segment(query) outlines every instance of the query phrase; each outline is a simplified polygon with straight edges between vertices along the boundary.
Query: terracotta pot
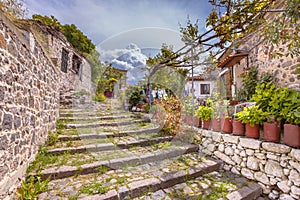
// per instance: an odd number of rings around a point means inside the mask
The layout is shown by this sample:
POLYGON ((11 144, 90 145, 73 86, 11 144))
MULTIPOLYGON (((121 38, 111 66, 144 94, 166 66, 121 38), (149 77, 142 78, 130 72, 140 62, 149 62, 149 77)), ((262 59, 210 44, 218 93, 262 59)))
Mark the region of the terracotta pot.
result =
POLYGON ((105 91, 104 94, 107 98, 112 98, 113 96, 113 92, 107 91, 105 91))
POLYGON ((192 125, 193 121, 193 117, 194 119, 194 126, 199 127, 199 124, 201 120, 198 120, 200 119, 194 116, 194 118, 192 115, 188 115, 182 114, 182 117, 181 118, 184 123, 190 125, 192 125))
POLYGON ((232 106, 233 105, 237 105, 238 104, 238 100, 231 100, 229 105, 232 106))
POLYGON ((284 124, 284 144, 285 144, 292 147, 299 148, 300 148, 300 126, 289 124, 284 124))
POLYGON ((248 122, 246 125, 246 137, 251 138, 253 138, 258 139, 260 135, 259 128, 259 124, 255 124, 254 126, 250 126, 250 125, 248 122))
POLYGON ((213 118, 212 120, 211 118, 211 129, 214 131, 220 131, 221 129, 221 121, 222 120, 213 118))
POLYGON ((200 128, 202 128, 202 120, 200 119, 198 119, 198 123, 199 121, 198 126, 200 128))
POLYGON ((275 123, 271 123, 265 122, 263 123, 264 139, 265 141, 274 142, 280 142, 280 122, 275 123))
POLYGON ((225 133, 231 133, 232 131, 232 119, 230 118, 222 118, 221 121, 221 131, 225 133))
POLYGON ((233 135, 235 135, 244 136, 245 128, 243 123, 238 120, 234 119, 233 118, 232 125, 232 131, 233 135))
POLYGON ((203 120, 203 128, 206 129, 210 129, 210 126, 211 120, 205 121, 207 120, 203 120))

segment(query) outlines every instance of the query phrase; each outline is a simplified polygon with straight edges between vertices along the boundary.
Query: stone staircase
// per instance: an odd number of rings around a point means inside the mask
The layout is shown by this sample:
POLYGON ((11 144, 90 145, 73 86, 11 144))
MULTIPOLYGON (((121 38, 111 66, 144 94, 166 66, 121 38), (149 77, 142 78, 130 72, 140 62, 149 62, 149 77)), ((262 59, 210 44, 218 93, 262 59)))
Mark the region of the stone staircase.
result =
MULTIPOLYGON (((155 200, 160 199, 251 199, 261 198, 262 189, 258 184, 250 182, 244 178, 221 169, 222 163, 213 159, 200 156, 198 145, 187 142, 180 137, 166 136, 160 133, 160 126, 154 123, 145 114, 122 111, 113 100, 109 100, 94 109, 61 109, 57 133, 51 134, 45 146, 40 151, 36 159, 29 167, 29 175, 39 176, 44 180, 49 179, 50 181, 47 186, 48 190, 39 195, 39 199, 87 199, 151 199, 155 200)), ((194 129, 182 126, 185 132, 195 133, 194 129)))

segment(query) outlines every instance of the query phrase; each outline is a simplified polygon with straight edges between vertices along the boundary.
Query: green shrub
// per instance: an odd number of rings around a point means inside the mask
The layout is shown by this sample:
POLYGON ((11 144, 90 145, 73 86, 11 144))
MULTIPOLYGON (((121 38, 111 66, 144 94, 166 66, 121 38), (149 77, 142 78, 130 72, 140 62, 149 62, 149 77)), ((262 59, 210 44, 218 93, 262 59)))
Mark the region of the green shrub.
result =
POLYGON ((102 93, 99 93, 93 96, 93 100, 99 102, 104 102, 102 101, 106 100, 106 96, 102 93))

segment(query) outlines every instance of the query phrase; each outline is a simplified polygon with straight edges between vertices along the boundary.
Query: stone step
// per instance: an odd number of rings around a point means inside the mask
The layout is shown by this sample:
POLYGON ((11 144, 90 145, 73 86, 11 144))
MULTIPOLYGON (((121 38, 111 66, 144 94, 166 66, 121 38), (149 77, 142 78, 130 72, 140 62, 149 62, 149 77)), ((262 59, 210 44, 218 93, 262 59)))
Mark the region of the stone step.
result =
POLYGON ((48 151, 49 154, 62 154, 66 152, 71 153, 69 154, 82 153, 87 151, 94 152, 105 151, 110 150, 114 150, 119 148, 122 149, 126 149, 135 146, 141 146, 141 147, 159 143, 167 141, 171 141, 173 138, 173 136, 167 136, 163 137, 159 137, 150 139, 141 139, 137 141, 133 141, 125 142, 127 141, 116 143, 118 144, 108 143, 92 144, 83 146, 75 147, 61 148, 57 148, 49 150, 48 151))
POLYGON ((81 117, 88 116, 95 116, 112 115, 117 115, 126 114, 130 114, 130 112, 126 111, 101 111, 93 110, 91 111, 87 111, 71 112, 60 112, 60 117, 78 117, 83 116, 81 117))
POLYGON ((249 183, 246 178, 242 178, 229 172, 225 172, 220 169, 221 173, 216 171, 210 173, 196 178, 197 179, 188 180, 182 183, 177 184, 167 188, 163 188, 155 192, 151 191, 147 195, 143 194, 134 200, 143 199, 155 200, 160 199, 207 199, 238 200, 254 200, 259 197, 262 193, 262 189, 260 185, 255 183, 249 183))
POLYGON ((188 154, 162 161, 156 161, 152 163, 133 167, 128 167, 116 170, 106 171, 102 172, 102 174, 97 174, 79 175, 76 177, 71 177, 57 180, 53 180, 48 184, 50 191, 40 195, 40 199, 54 199, 58 192, 66 197, 75 196, 77 195, 78 199, 108 199, 112 198, 125 199, 129 197, 133 198, 149 192, 149 189, 154 192, 155 191, 168 188, 179 183, 182 183, 190 179, 194 179, 203 175, 219 169, 222 163, 217 161, 208 159, 204 160, 200 160, 196 154, 188 154), (99 184, 105 186, 107 190, 99 193, 106 193, 103 195, 92 195, 100 192, 92 190, 91 194, 80 194, 81 188, 91 184, 91 182, 94 184, 99 184), (189 162, 184 164, 184 161, 189 162))
MULTIPOLYGON (((167 159, 194 152, 197 152, 199 149, 198 145, 187 145, 183 146, 175 146, 166 150, 161 150, 156 152, 152 152, 136 154, 132 153, 131 156, 121 157, 114 159, 103 160, 102 158, 98 161, 78 166, 65 166, 48 168, 41 171, 40 174, 43 180, 50 178, 51 180, 64 178, 76 175, 81 174, 97 173, 98 168, 103 167, 107 167, 110 169, 119 169, 126 166, 133 165, 140 165, 157 161, 167 159)), ((116 153, 120 152, 122 150, 118 150, 116 153)), ((108 150, 108 156, 110 154, 108 150)), ((104 155, 99 155, 100 157, 104 155)))
POLYGON ((95 116, 79 117, 81 116, 75 117, 60 117, 59 120, 76 121, 80 121, 97 120, 111 120, 115 119, 130 118, 141 118, 141 115, 125 114, 127 115, 107 115, 99 116, 95 116))
POLYGON ((95 134, 88 134, 70 135, 59 135, 58 139, 61 141, 79 140, 86 139, 101 139, 111 137, 119 137, 132 135, 145 134, 150 134, 157 133, 162 129, 158 128, 150 128, 146 129, 124 131, 106 132, 102 132, 95 134))
POLYGON ((150 122, 150 120, 148 119, 141 119, 137 120, 124 121, 118 122, 96 122, 92 123, 78 124, 65 124, 66 128, 92 128, 104 126, 115 126, 128 125, 143 122, 150 122))

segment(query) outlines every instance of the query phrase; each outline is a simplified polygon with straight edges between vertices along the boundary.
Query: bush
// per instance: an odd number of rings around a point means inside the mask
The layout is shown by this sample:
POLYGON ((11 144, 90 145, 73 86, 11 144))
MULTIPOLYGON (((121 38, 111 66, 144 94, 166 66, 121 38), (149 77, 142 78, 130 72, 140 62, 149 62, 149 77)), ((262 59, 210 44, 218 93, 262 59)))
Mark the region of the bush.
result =
POLYGON ((102 101, 106 100, 106 96, 102 93, 99 93, 93 96, 93 100, 99 102, 104 102, 102 101))
POLYGON ((182 106, 179 100, 175 97, 168 97, 168 98, 154 101, 155 104, 160 105, 164 108, 165 115, 164 124, 162 130, 165 133, 163 134, 172 135, 176 135, 178 130, 179 130, 180 124, 180 117, 182 106))

